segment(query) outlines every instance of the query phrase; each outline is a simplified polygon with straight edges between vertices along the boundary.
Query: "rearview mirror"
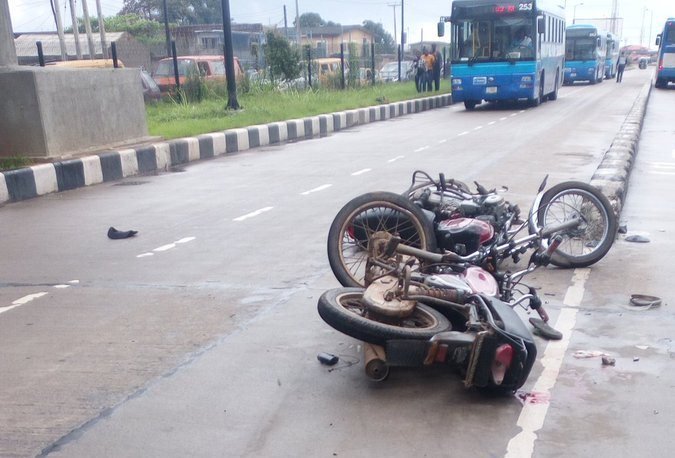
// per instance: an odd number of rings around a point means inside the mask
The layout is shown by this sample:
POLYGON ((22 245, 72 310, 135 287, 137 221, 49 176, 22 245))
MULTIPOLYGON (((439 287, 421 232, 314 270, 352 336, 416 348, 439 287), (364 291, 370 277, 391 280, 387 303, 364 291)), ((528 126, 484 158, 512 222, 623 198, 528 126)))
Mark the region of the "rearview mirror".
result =
POLYGON ((443 22, 438 22, 437 27, 437 33, 438 37, 443 37, 444 35, 445 23, 443 22))
POLYGON ((544 17, 542 16, 540 17, 538 17, 537 22, 538 33, 540 34, 544 34, 546 30, 546 22, 544 17))
POLYGON ((661 34, 658 34, 656 38, 655 44, 658 46, 659 44, 660 46, 661 38, 661 34))

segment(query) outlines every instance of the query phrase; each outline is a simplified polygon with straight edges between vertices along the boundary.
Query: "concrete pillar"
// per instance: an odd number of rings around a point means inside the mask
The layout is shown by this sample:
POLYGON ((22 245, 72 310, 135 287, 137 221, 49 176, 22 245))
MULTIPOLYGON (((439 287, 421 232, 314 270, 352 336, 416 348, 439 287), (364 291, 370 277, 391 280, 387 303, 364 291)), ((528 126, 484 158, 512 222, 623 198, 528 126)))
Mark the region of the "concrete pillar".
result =
POLYGON ((0 67, 7 66, 14 66, 18 65, 10 14, 8 4, 8 0, 0 0, 0 67))

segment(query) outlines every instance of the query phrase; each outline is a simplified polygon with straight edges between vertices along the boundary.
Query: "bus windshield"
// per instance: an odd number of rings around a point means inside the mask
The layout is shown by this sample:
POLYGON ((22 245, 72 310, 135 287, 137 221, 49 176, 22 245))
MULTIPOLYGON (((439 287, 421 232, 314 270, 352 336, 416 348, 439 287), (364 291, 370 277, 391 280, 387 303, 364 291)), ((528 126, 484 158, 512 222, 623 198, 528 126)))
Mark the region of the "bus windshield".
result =
POLYGON ((532 19, 524 17, 511 17, 506 18, 463 20, 457 20, 453 22, 453 61, 483 61, 532 60, 536 57, 532 29, 532 19))
POLYGON ((580 60, 592 60, 596 59, 597 45, 597 38, 573 38, 568 36, 565 44, 566 48, 565 57, 567 61, 580 60))
POLYGON ((675 44, 675 26, 670 26, 672 27, 666 27, 666 28, 663 35, 663 41, 664 45, 671 45, 675 44))

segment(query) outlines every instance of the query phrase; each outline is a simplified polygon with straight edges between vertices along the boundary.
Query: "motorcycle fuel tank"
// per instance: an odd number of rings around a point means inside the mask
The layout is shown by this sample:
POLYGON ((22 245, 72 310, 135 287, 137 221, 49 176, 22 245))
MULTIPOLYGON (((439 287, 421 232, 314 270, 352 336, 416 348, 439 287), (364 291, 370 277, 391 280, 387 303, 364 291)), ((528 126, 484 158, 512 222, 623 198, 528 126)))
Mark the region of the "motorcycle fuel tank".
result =
POLYGON ((461 275, 464 280, 471 289, 473 293, 481 293, 493 297, 497 297, 499 293, 498 283, 490 273, 479 267, 475 266, 472 266, 465 269, 461 275))
POLYGON ((440 247, 446 250, 467 254, 476 251, 483 244, 491 240, 494 236, 494 229, 492 225, 485 221, 479 219, 469 218, 457 218, 440 221, 438 224, 437 231, 437 237, 440 247), (462 245, 463 249, 457 246, 462 245))

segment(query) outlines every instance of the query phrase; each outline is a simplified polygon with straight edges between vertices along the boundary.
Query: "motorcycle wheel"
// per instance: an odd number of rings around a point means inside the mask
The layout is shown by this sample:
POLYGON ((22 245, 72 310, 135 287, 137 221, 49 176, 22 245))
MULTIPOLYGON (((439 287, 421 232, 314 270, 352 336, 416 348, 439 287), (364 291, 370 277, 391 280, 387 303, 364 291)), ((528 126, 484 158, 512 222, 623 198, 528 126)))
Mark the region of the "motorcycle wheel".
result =
POLYGON ((322 319, 333 328, 347 335, 362 341, 385 346, 387 340, 400 339, 427 340, 438 333, 449 330, 451 326, 449 320, 433 308, 418 303, 412 315, 403 319, 383 321, 372 315, 368 314, 362 301, 364 289, 360 288, 336 288, 327 291, 320 296, 318 303, 318 312, 322 319))
POLYGON ((361 195, 348 202, 338 213, 330 227, 327 244, 329 262, 334 275, 343 286, 354 287, 364 287, 365 267, 368 254, 368 241, 375 232, 385 231, 400 236, 403 244, 433 252, 437 248, 432 223, 427 219, 422 210, 403 196, 388 192, 373 192, 361 195))
POLYGON ((563 222, 573 216, 581 216, 583 222, 579 227, 566 233, 563 241, 551 258, 551 263, 556 266, 567 268, 587 267, 597 262, 605 256, 611 247, 617 232, 618 226, 617 218, 607 197, 595 187, 582 182, 565 182, 554 186, 545 192, 542 198, 541 205, 538 211, 538 220, 540 227, 563 222))

